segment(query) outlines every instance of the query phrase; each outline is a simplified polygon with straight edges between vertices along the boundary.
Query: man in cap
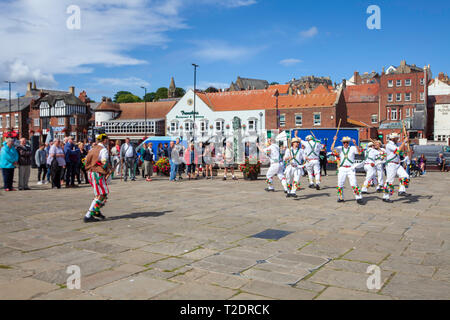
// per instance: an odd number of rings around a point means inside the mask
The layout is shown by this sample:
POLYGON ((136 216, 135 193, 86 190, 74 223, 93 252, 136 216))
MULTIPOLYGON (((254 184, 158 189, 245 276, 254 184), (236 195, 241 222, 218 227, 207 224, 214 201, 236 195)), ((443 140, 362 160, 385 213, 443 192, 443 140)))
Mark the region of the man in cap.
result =
POLYGON ((100 134, 97 138, 97 144, 89 152, 86 158, 86 163, 85 167, 88 172, 89 181, 94 190, 95 197, 91 204, 91 205, 84 218, 85 223, 99 221, 95 218, 97 217, 104 220, 105 216, 99 211, 106 203, 109 192, 109 189, 107 183, 108 177, 111 173, 111 169, 109 161, 109 154, 107 148, 109 140, 106 134, 100 134))
POLYGON ((257 147, 268 156, 270 160, 270 166, 267 172, 266 177, 267 188, 265 190, 269 192, 274 192, 273 182, 273 178, 276 174, 280 180, 286 194, 288 191, 286 180, 283 170, 283 166, 281 162, 280 151, 279 146, 275 143, 269 138, 267 142, 267 147, 264 149, 259 146, 257 147))
POLYGON ((400 182, 399 192, 398 195, 401 196, 406 196, 410 195, 406 193, 406 189, 409 185, 409 176, 406 171, 401 164, 400 160, 400 156, 404 154, 408 138, 406 138, 400 146, 397 146, 397 143, 400 137, 398 133, 393 133, 388 136, 389 140, 385 147, 387 156, 385 164, 386 168, 386 183, 384 188, 384 192, 383 201, 389 203, 394 202, 390 198, 394 192, 394 188, 393 184, 396 176, 399 176, 400 182))
POLYGON ((300 186, 300 179, 303 174, 302 163, 304 158, 303 149, 299 148, 300 142, 300 138, 293 138, 291 142, 291 148, 288 148, 284 156, 284 160, 288 163, 287 167, 285 171, 285 175, 287 183, 288 192, 286 197, 292 197, 297 198, 296 191, 300 186))
POLYGON ((309 188, 315 188, 320 191, 320 180, 321 176, 319 155, 322 148, 322 144, 318 141, 311 135, 306 136, 306 142, 300 139, 300 143, 304 146, 304 154, 306 161, 306 170, 308 174, 309 182, 309 188), (314 176, 315 178, 315 187, 314 184, 314 176))
POLYGON ((367 194, 368 188, 370 183, 375 179, 376 179, 376 172, 375 163, 379 152, 374 148, 374 144, 373 142, 369 142, 367 146, 366 150, 364 150, 364 169, 366 173, 366 177, 361 191, 362 194, 367 194))
MULTIPOLYGON (((363 204, 362 195, 357 183, 355 166, 354 164, 356 155, 359 154, 358 148, 356 146, 356 141, 351 139, 350 137, 344 137, 341 141, 343 144, 343 146, 337 147, 333 150, 334 154, 339 156, 340 160, 340 165, 338 169, 338 183, 337 188, 338 198, 337 202, 344 202, 343 189, 347 176, 352 189, 356 200, 358 204, 363 204), (350 141, 352 141, 355 146, 350 146, 350 141)), ((337 138, 337 136, 334 136, 334 142, 337 138)))

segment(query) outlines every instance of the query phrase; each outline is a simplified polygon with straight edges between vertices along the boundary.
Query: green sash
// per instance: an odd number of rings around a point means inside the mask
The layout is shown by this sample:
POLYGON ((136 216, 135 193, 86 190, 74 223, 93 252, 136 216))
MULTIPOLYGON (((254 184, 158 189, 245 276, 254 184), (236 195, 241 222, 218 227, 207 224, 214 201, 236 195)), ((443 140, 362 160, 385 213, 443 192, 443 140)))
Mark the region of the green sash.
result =
POLYGON ((302 165, 300 163, 296 158, 297 155, 300 150, 300 148, 298 148, 296 153, 294 154, 292 147, 290 150, 292 155, 293 155, 293 158, 298 165, 302 165))
POLYGON ((313 154, 318 157, 320 157, 316 154, 315 150, 315 146, 316 148, 317 143, 318 142, 314 141, 314 146, 311 146, 310 141, 308 141, 308 145, 309 145, 312 151, 306 156, 308 157, 312 154, 313 154))
POLYGON ((350 146, 347 150, 347 151, 346 153, 343 147, 342 150, 342 151, 344 155, 343 161, 342 159, 340 166, 341 168, 346 160, 349 162, 351 163, 349 164, 353 164, 353 160, 352 162, 349 158, 348 160, 348 155, 350 150, 350 146))

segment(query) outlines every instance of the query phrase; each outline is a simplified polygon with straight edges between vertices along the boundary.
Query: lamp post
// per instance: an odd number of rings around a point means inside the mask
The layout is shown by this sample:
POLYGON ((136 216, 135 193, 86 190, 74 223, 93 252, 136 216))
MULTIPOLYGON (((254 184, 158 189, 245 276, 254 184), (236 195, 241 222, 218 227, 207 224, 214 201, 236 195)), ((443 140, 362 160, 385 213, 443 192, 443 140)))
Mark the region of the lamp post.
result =
POLYGON ((12 117, 11 102, 11 84, 16 83, 14 82, 9 81, 5 81, 3 82, 8 83, 9 87, 9 127, 10 135, 12 130, 12 124, 11 126, 12 121, 12 117))
POLYGON ((143 88, 145 93, 144 96, 144 109, 145 107, 144 113, 145 121, 144 128, 145 134, 144 141, 147 137, 147 113, 146 102, 147 88, 143 86, 141 86, 142 90, 143 88))
POLYGON ((17 105, 18 121, 18 130, 19 134, 21 132, 20 129, 20 118, 19 120, 20 116, 19 118, 20 112, 20 107, 19 103, 20 95, 19 93, 16 94, 17 98, 17 105))
POLYGON ((278 101, 279 93, 277 89, 275 93, 276 94, 274 94, 276 98, 276 112, 277 126, 277 130, 279 130, 279 116, 278 105, 278 101))
POLYGON ((194 91, 193 108, 194 109, 193 116, 193 141, 195 144, 195 135, 196 117, 196 70, 200 66, 194 63, 191 65, 194 66, 194 91))

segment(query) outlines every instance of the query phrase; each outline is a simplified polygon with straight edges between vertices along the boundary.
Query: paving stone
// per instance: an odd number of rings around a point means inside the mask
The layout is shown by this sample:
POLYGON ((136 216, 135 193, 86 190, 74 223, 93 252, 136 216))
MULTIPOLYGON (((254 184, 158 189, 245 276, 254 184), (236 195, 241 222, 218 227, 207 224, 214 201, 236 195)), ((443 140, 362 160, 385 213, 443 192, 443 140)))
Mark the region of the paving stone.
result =
POLYGON ((378 294, 370 293, 359 291, 333 287, 328 287, 324 292, 320 294, 321 295, 315 299, 318 300, 392 300, 392 298, 388 296, 378 294))
POLYGON ((272 299, 267 297, 263 297, 263 296, 246 293, 239 293, 238 295, 234 296, 228 300, 274 300, 272 299))
POLYGON ((7 300, 28 299, 32 298, 36 295, 43 293, 46 293, 59 288, 58 286, 42 281, 31 278, 24 278, 5 283, 0 283, 0 300, 7 300))
POLYGON ((415 263, 411 263, 411 261, 416 261, 416 259, 407 257, 397 256, 391 256, 380 265, 383 270, 387 270, 394 271, 398 273, 410 273, 415 274, 426 277, 430 277, 436 272, 436 267, 432 266, 428 266, 420 265, 415 263))
POLYGON ((243 286, 240 290, 247 293, 256 294, 275 299, 294 300, 298 300, 311 299, 317 294, 313 292, 300 289, 293 288, 289 286, 283 286, 257 280, 251 280, 247 285, 243 286))
POLYGON ((150 264, 160 260, 168 258, 168 256, 146 252, 141 250, 130 250, 114 255, 108 256, 108 258, 130 264, 140 265, 142 266, 150 264))
POLYGON ((149 299, 163 292, 178 286, 178 284, 164 280, 155 279, 140 275, 123 279, 98 288, 93 291, 95 294, 99 294, 101 296, 117 300, 136 300, 149 299))
POLYGON ((231 298, 232 296, 236 294, 236 291, 229 289, 208 284, 192 283, 180 285, 176 288, 165 292, 159 295, 155 298, 159 300, 222 300, 231 298))
POLYGON ((197 260, 205 258, 212 255, 216 254, 218 252, 215 250, 207 249, 205 248, 201 248, 188 253, 183 254, 182 257, 189 258, 187 259, 197 260))
POLYGON ((429 300, 446 300, 450 299, 450 283, 448 282, 433 280, 415 275, 407 274, 396 274, 390 281, 381 291, 382 294, 394 296, 403 299, 420 300, 424 299, 429 300))
POLYGON ((249 279, 254 279, 274 283, 279 284, 292 285, 294 284, 306 276, 309 273, 306 269, 302 275, 289 274, 276 272, 277 271, 270 271, 259 269, 255 267, 248 270, 242 273, 242 276, 249 279))
MULTIPOLYGON (((242 277, 222 274, 223 273, 221 273, 210 272, 205 275, 197 279, 196 282, 203 283, 207 283, 220 286, 223 287, 233 289, 239 289, 249 281, 242 277)), ((174 278, 170 279, 174 281, 174 278)))
POLYGON ((357 248, 344 255, 342 258, 349 260, 364 262, 375 264, 379 263, 388 256, 388 253, 385 253, 373 251, 368 251, 364 249, 361 249, 357 248))
POLYGON ((182 258, 173 257, 167 259, 161 260, 151 264, 148 266, 154 269, 158 269, 164 271, 172 271, 193 262, 193 260, 182 258))

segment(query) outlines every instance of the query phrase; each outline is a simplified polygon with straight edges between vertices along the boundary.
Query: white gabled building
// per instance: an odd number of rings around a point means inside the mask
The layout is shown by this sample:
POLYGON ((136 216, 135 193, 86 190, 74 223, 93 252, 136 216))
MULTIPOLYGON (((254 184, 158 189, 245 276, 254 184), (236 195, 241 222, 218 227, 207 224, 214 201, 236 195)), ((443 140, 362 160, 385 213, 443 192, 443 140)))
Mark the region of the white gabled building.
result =
POLYGON ((196 93, 191 89, 182 97, 168 113, 166 117, 167 135, 174 136, 188 137, 194 135, 194 97, 195 99, 195 134, 199 141, 205 141, 209 138, 217 135, 228 136, 233 133, 233 119, 238 116, 242 127, 241 132, 243 137, 261 135, 266 129, 265 119, 266 117, 266 109, 274 106, 276 98, 274 96, 275 90, 256 90, 210 93, 198 92, 196 93))

